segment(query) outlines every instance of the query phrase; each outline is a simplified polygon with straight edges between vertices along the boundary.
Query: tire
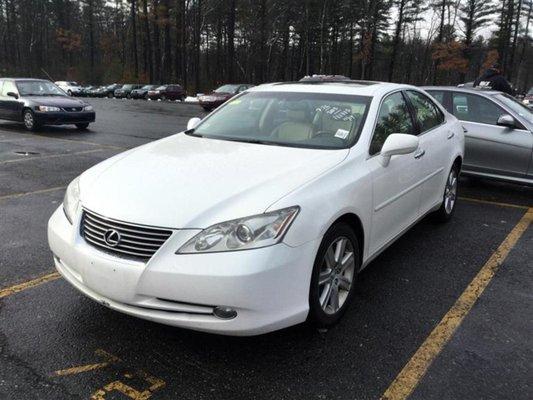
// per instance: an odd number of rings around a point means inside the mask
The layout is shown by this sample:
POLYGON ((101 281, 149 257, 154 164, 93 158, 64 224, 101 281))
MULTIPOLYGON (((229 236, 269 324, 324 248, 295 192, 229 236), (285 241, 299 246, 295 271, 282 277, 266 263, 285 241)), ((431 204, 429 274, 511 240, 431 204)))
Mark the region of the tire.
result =
POLYGON ((361 261, 358 240, 352 228, 348 224, 340 222, 334 225, 327 231, 318 250, 313 269, 309 294, 309 305, 310 309, 308 319, 310 323, 318 328, 327 328, 336 324, 341 318, 353 297, 356 277, 359 270, 361 261), (341 253, 336 256, 337 251, 341 253), (345 262, 341 263, 344 258, 345 262))
POLYGON ((23 112, 23 120, 25 128, 29 131, 34 131, 38 130, 39 126, 39 125, 35 120, 35 116, 32 110, 26 108, 23 112))
POLYGON ((72 91, 70 90, 68 90, 67 93, 69 96, 72 96, 72 91))
POLYGON ((75 124, 76 128, 79 130, 86 130, 88 128, 89 124, 90 123, 83 123, 79 124, 75 124))
POLYGON ((166 101, 167 99, 166 95, 162 95, 160 99, 162 100, 160 101, 166 101))
POLYGON ((144 96, 144 100, 149 100, 149 98, 147 94, 144 96))
POLYGON ((446 180, 444 191, 442 204, 438 210, 433 214, 434 218, 437 222, 446 222, 450 220, 455 212, 455 207, 457 199, 458 187, 459 167, 456 163, 451 169, 446 180))
POLYGON ((107 96, 109 98, 113 98, 113 93, 108 93, 107 96))
POLYGON ((126 97, 128 98, 126 99, 132 99, 132 96, 129 92, 126 97))
POLYGON ((178 99, 182 102, 184 102, 186 98, 185 96, 182 96, 178 99))

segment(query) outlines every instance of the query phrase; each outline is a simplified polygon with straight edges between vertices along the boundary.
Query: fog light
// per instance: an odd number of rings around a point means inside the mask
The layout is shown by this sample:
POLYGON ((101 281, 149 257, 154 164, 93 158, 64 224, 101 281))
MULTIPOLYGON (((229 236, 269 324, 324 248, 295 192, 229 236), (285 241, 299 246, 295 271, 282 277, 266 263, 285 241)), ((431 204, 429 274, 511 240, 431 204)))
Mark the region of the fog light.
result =
POLYGON ((222 306, 218 306, 214 308, 213 312, 216 317, 223 319, 232 319, 236 317, 237 313, 234 309, 227 307, 222 306))

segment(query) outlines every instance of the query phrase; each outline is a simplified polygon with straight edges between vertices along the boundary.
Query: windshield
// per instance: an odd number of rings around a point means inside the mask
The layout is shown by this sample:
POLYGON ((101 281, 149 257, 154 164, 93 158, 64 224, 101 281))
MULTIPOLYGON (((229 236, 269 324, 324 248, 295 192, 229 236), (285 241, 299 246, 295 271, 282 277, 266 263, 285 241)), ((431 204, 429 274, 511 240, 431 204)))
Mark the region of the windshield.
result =
POLYGON ((236 92, 240 85, 223 85, 215 90, 214 92, 217 93, 232 93, 236 92))
POLYGON ((17 81, 16 83, 20 96, 65 96, 65 92, 61 90, 58 86, 51 82, 45 81, 17 81))
POLYGON ((316 93, 252 92, 235 98, 204 120, 193 132, 189 130, 188 134, 225 140, 300 147, 334 149, 348 148, 356 142, 363 127, 371 97, 316 93))
POLYGON ((158 87, 154 90, 158 90, 161 91, 166 89, 166 86, 160 86, 158 87))
POLYGON ((129 90, 133 88, 133 85, 131 84, 127 84, 123 86, 122 89, 129 90))
POLYGON ((529 108, 525 105, 517 100, 513 97, 509 95, 501 93, 495 96, 498 100, 511 109, 520 116, 525 119, 530 123, 533 123, 533 110, 529 108))
POLYGON ((71 86, 81 86, 76 82, 71 81, 73 82, 69 82, 67 83, 71 86))
POLYGON ((142 87, 142 89, 147 90, 153 89, 155 87, 152 85, 146 85, 142 87))

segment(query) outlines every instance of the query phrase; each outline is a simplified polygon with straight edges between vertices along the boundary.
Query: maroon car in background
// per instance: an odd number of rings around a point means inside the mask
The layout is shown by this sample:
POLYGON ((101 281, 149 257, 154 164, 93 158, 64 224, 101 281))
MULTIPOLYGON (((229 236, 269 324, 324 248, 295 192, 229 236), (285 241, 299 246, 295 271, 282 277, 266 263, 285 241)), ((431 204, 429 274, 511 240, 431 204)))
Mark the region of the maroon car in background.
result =
POLYGON ((199 103, 206 111, 210 111, 219 106, 237 94, 255 85, 247 84, 227 84, 218 88, 212 92, 208 94, 202 95, 198 97, 199 103))
POLYGON ((147 98, 151 100, 163 100, 161 101, 170 100, 178 100, 183 101, 186 97, 186 93, 184 89, 180 85, 176 84, 169 84, 167 85, 162 85, 153 90, 149 90, 147 94, 147 98))

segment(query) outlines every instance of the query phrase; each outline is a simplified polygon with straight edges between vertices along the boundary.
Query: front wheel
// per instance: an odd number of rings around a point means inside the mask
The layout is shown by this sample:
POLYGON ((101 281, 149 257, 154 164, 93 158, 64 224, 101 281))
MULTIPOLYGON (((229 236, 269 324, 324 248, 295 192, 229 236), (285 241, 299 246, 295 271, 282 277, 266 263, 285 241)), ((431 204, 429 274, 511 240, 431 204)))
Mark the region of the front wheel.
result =
POLYGON ((75 124, 76 128, 79 130, 86 130, 88 128, 89 124, 90 123, 82 123, 78 124, 75 124))
POLYGON ((434 214, 435 219, 440 222, 445 222, 449 221, 452 217, 455 211, 455 207, 457 198, 458 189, 458 185, 459 167, 455 164, 450 171, 447 178, 444 190, 443 200, 440 207, 434 214))
POLYGON ((113 93, 108 93, 107 96, 109 98, 113 98, 113 93))
POLYGON ((355 279, 360 268, 360 258, 358 240, 352 228, 347 223, 338 223, 331 227, 325 235, 318 251, 313 270, 309 298, 309 304, 310 308, 309 319, 312 324, 320 328, 326 328, 337 323, 345 312, 353 296, 355 279))
POLYGON ((23 120, 25 128, 30 131, 34 131, 38 129, 39 127, 38 123, 36 122, 34 112, 28 109, 24 111, 23 116, 23 120))

